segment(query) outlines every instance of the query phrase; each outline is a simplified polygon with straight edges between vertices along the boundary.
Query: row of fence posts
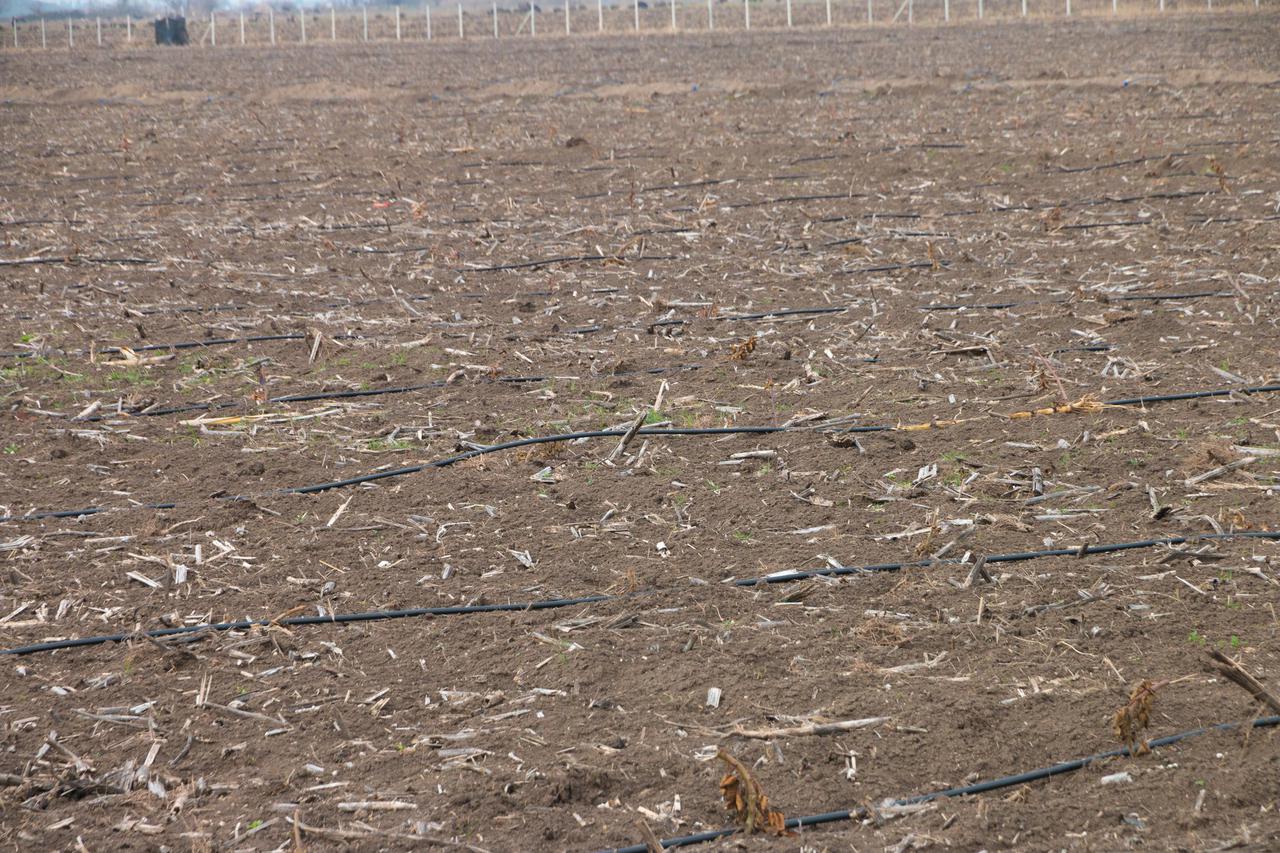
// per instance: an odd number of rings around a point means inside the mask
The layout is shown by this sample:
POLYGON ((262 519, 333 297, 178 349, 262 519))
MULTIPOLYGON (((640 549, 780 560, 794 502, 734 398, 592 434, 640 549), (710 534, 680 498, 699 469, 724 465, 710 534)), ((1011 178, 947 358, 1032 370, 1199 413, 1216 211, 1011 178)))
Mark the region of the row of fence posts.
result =
MULTIPOLYGON (((914 23, 914 0, 903 0, 890 21, 896 23, 905 14, 908 23, 914 23)), ((536 36, 537 7, 532 1, 527 15, 530 37, 536 36)), ((564 33, 572 34, 570 0, 563 0, 564 33)), ((208 35, 210 46, 217 46, 216 13, 210 13, 208 35)), ((338 32, 335 7, 329 7, 330 39, 337 42, 338 32)), ((277 44, 273 8, 267 8, 270 45, 277 44)), ((635 32, 641 30, 641 0, 632 0, 635 32)), ((362 6, 362 41, 369 41, 368 6, 362 6)), ((462 5, 457 4, 458 38, 465 38, 464 11, 462 5)), ((401 7, 395 6, 395 41, 402 41, 401 7)), ((493 38, 499 38, 499 10, 496 1, 492 5, 493 38)), ((75 47, 75 23, 68 17, 66 25, 68 47, 75 47)), ((426 39, 433 39, 431 6, 425 6, 426 39)), ((597 30, 604 33, 604 13, 603 0, 597 0, 597 30)), ((751 30, 751 0, 743 0, 744 27, 751 30)), ((669 0, 672 30, 678 30, 677 0, 669 0)), ((708 30, 715 30, 713 0, 706 0, 708 30)), ((246 45, 245 15, 239 12, 239 44, 246 45)), ((40 22, 41 48, 48 48, 47 22, 42 18, 40 22)), ((299 15, 301 44, 307 42, 306 13, 299 15)), ((785 0, 786 27, 793 27, 792 0, 785 0)), ((20 47, 17 20, 11 20, 12 47, 20 47)), ((102 22, 100 17, 95 19, 97 46, 103 46, 102 22)), ((133 29, 131 16, 126 16, 126 42, 133 43, 133 29)), ((951 22, 951 0, 942 0, 944 21, 951 22)), ((832 26, 832 0, 825 0, 826 26, 832 26)), ((866 0, 867 23, 874 23, 873 0, 866 0)), ((976 18, 984 19, 984 0, 976 0, 976 18)), ((1021 17, 1028 17, 1028 0, 1021 0, 1021 17)), ((1072 17, 1072 0, 1065 0, 1065 14, 1072 17)), ((1118 14, 1118 0, 1111 0, 1112 14, 1118 14)), ((1165 12, 1166 0, 1158 0, 1158 11, 1165 12)), ((1206 0, 1206 8, 1212 11, 1214 0, 1206 0)), ((1254 0, 1253 6, 1258 9, 1262 0, 1254 0)), ((517 30, 517 36, 524 28, 523 22, 517 30)))

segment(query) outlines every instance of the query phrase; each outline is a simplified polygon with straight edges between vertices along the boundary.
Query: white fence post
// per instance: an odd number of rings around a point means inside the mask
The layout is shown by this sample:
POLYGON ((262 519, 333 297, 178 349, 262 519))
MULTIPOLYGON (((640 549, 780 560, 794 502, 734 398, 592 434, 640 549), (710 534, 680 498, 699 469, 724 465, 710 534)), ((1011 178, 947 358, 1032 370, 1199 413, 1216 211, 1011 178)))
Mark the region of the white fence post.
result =
MULTIPOLYGON (((1028 13, 1027 4, 1027 0, 1022 0, 1021 9, 1022 17, 1026 18, 1028 13)), ((1160 1, 1163 3, 1163 0, 1160 1)))
POLYGON ((395 7, 395 37, 397 42, 401 41, 402 36, 401 27, 401 21, 400 8, 397 4, 395 7))
POLYGON ((634 22, 634 27, 636 32, 639 32, 640 28, 639 5, 639 0, 633 0, 634 22))
POLYGON ((209 30, 210 34, 210 43, 211 47, 216 47, 216 14, 211 11, 210 16, 209 30))
POLYGON ((872 25, 873 21, 873 0, 867 0, 867 23, 872 25))
POLYGON ((908 18, 908 24, 913 26, 914 20, 914 0, 907 0, 908 18))
POLYGON ((458 15, 458 27, 459 39, 464 39, 465 37, 464 30, 463 9, 460 2, 457 7, 458 15))
POLYGON ((536 37, 536 14, 537 12, 535 0, 530 0, 530 8, 529 12, 530 20, 530 37, 536 37))
POLYGON ((949 6, 950 0, 944 0, 944 21, 949 23, 950 19, 950 15, 949 6))
POLYGON ((331 37, 331 41, 336 41, 336 13, 334 7, 332 5, 330 11, 331 37))
POLYGON ((276 37, 273 11, 271 7, 268 7, 269 25, 270 44, 274 46, 276 43, 276 37))
POLYGON ((1071 4, 1071 0, 1066 0, 1066 14, 1069 18, 1072 13, 1071 4))
POLYGON ((671 28, 673 32, 677 30, 677 19, 676 0, 670 0, 671 22, 671 28))
POLYGON ((45 20, 42 18, 40 21, 41 36, 42 48, 47 50, 47 46, 46 29, 45 20))
POLYGON ((828 27, 832 27, 832 7, 831 0, 826 0, 826 24, 828 27))
POLYGON ((362 15, 363 29, 362 33, 363 37, 363 41, 368 42, 368 22, 367 5, 362 7, 362 15))
POLYGON ((749 31, 750 29, 750 0, 743 0, 744 4, 744 13, 745 29, 749 31))
POLYGON ((1118 0, 1112 0, 1112 7, 1113 15, 1118 14, 1118 0))
POLYGON ((102 30, 100 17, 95 17, 96 27, 96 38, 98 47, 102 47, 102 30))
POLYGON ((18 39, 18 28, 16 18, 12 18, 11 23, 13 42, 13 47, 16 48, 19 46, 18 39))
POLYGON ((241 46, 244 46, 246 42, 245 33, 245 22, 244 13, 240 11, 239 18, 239 26, 240 42, 241 46))
MULTIPOLYGON (((978 0, 977 11, 979 20, 984 17, 984 5, 983 0, 978 0)), ((1025 15, 1025 10, 1026 0, 1023 0, 1024 10, 1024 17, 1025 15)))
POLYGON ((787 27, 790 28, 793 26, 792 9, 792 4, 791 0, 786 0, 786 13, 787 27))
POLYGON ((300 24, 300 40, 302 44, 306 44, 307 40, 306 29, 306 10, 304 6, 303 8, 300 8, 300 16, 299 20, 300 24))
POLYGON ((496 0, 492 3, 493 27, 493 36, 495 40, 499 38, 498 13, 496 2, 496 0))
POLYGON ((132 43, 132 30, 131 15, 126 15, 126 39, 127 43, 132 43))
POLYGON ((603 0, 597 0, 598 31, 603 33, 604 29, 603 0))
POLYGON ((426 22, 427 39, 429 42, 432 38, 432 26, 431 9, 430 5, 426 5, 425 8, 426 16, 425 14, 426 22))

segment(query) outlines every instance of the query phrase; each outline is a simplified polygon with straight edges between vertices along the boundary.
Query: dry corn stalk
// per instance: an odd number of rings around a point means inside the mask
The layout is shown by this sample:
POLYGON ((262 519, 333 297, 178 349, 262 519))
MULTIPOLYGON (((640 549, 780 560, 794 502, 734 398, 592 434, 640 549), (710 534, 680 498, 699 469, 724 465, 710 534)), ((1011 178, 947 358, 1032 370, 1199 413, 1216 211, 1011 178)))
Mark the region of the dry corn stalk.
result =
POLYGON ((932 241, 926 241, 927 253, 931 264, 931 268, 935 271, 941 269, 942 265, 941 255, 940 254, 932 241))
POLYGON ((1107 406, 1090 395, 1086 395, 1073 402, 1060 403, 1053 406, 1026 411, 1015 412, 1008 415, 1008 419, 1025 419, 1039 415, 1043 416, 1068 413, 1094 413, 1104 410, 1107 406))
POLYGON ((119 346, 117 350, 120 358, 103 362, 104 366, 141 366, 165 362, 174 358, 174 354, 154 355, 141 355, 128 346, 119 346))
POLYGON ((1146 739, 1142 737, 1142 732, 1150 725, 1150 717, 1156 691, 1170 682, 1153 682, 1149 680, 1143 680, 1132 691, 1126 704, 1116 711, 1112 719, 1112 728, 1115 735, 1129 750, 1130 754, 1134 756, 1148 753, 1150 749, 1146 739))
POLYGON ((967 422, 977 420, 977 418, 964 418, 962 419, 935 419, 928 422, 924 422, 912 424, 902 424, 895 427, 896 431, 922 431, 960 425, 967 422))
POLYGON ((771 835, 784 836, 790 834, 785 826, 785 816, 781 812, 770 809, 767 796, 742 762, 721 748, 716 756, 727 765, 729 771, 720 781, 719 786, 725 801, 726 809, 734 813, 737 822, 746 834, 760 832, 771 835))
POLYGON ((745 361, 756 347, 757 339, 754 335, 738 343, 736 343, 731 347, 730 356, 731 360, 745 361))

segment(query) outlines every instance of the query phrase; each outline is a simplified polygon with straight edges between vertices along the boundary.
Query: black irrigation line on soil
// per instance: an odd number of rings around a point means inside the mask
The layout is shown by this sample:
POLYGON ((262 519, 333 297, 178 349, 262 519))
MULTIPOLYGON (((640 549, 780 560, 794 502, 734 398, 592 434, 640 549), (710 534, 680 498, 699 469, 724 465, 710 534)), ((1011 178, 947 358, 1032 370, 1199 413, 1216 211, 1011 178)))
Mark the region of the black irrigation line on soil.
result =
MULTIPOLYGON (((730 321, 747 321, 768 319, 779 317, 838 314, 851 310, 852 306, 825 306, 812 308, 789 308, 757 313, 730 315, 721 315, 702 318, 709 322, 730 321)), ((658 328, 687 325, 698 321, 691 319, 672 318, 663 320, 657 320, 647 325, 647 330, 651 332, 658 328)))
MULTIPOLYGON (((1077 771, 1096 763, 1114 758, 1131 757, 1132 753, 1127 746, 1075 759, 1063 761, 1033 770, 945 790, 893 800, 891 806, 914 806, 938 800, 973 795, 1030 783, 1077 771)), ((1210 733, 1231 731, 1246 725, 1256 730, 1280 725, 1280 715, 1256 718, 1248 723, 1224 722, 1151 740, 1146 744, 1149 749, 1157 749, 1210 733)), ((876 814, 868 806, 858 806, 852 809, 791 818, 785 821, 786 828, 794 830, 809 826, 847 821, 874 819, 876 814)), ((720 839, 741 832, 737 826, 665 839, 659 842, 663 850, 699 844, 720 839)), ((599 853, 650 853, 651 848, 647 843, 607 849, 599 853)))
MULTIPOLYGON (((1035 205, 1003 205, 954 211, 944 211, 935 215, 943 217, 968 217, 981 215, 985 213, 1013 213, 1024 212, 1031 213, 1103 206, 1109 204, 1131 204, 1143 201, 1175 200, 1187 198, 1199 198, 1218 194, 1219 190, 1186 190, 1127 196, 1109 196, 1035 205)), ((1056 225, 1057 230, 1065 230, 1095 227, 1104 227, 1108 222, 1096 225, 1056 225)), ((896 213, 878 218, 922 218, 921 214, 910 214, 896 213)), ((1165 221, 1153 218, 1138 221, 1133 224, 1148 225, 1165 221)), ((877 218, 875 214, 866 214, 859 218, 877 218)), ((1132 224, 1127 223, 1109 223, 1114 224, 1132 224)))
MULTIPOLYGON (((749 314, 725 315, 702 318, 709 322, 722 321, 743 321, 764 320, 777 317, 838 314, 851 310, 853 306, 821 306, 810 308, 789 308, 749 314)), ((1064 304, 1080 300, 1074 296, 1066 296, 1056 299, 1037 299, 1012 301, 995 303, 933 304, 918 306, 917 311, 997 310, 1024 305, 1047 304, 1064 304)), ((1126 294, 1113 296, 1107 295, 1096 298, 1098 302, 1152 302, 1189 300, 1203 298, 1215 298, 1234 297, 1240 295, 1230 291, 1203 291, 1198 292, 1167 294, 1126 294)), ((658 328, 688 325, 698 321, 686 318, 672 318, 651 322, 647 328, 651 332, 658 328)), ((864 269, 859 272, 880 271, 880 268, 873 270, 864 269)), ((933 266, 929 262, 922 266, 933 266)), ((1095 299, 1091 294, 1087 299, 1095 299)), ((913 263, 912 267, 921 266, 913 263)))
MULTIPOLYGON (((278 619, 248 619, 228 622, 174 627, 134 633, 121 633, 55 640, 0 650, 0 655, 24 655, 119 642, 136 637, 164 638, 201 632, 220 632, 270 626, 294 626, 356 623, 433 616, 455 616, 497 612, 519 612, 556 609, 622 600, 649 592, 619 594, 604 594, 501 604, 469 605, 380 610, 321 616, 297 616, 278 619)), ((1048 557, 1091 555, 1217 540, 1246 539, 1280 540, 1280 531, 1243 531, 1228 533, 1181 536, 1095 545, 1071 549, 1051 549, 1017 552, 986 556, 986 563, 1022 562, 1048 557)), ((819 576, 857 575, 892 572, 943 565, 967 565, 958 559, 936 559, 776 573, 760 577, 735 580, 731 585, 737 587, 750 587, 793 582, 819 576)))
POLYGON ((138 265, 151 265, 159 262, 154 259, 131 257, 112 258, 108 257, 80 256, 49 256, 47 257, 33 257, 13 259, 0 259, 0 266, 58 265, 99 264, 138 265))
POLYGON ((152 630, 136 634, 113 634, 47 642, 0 651, 0 655, 23 655, 124 641, 134 637, 162 638, 202 632, 220 632, 249 629, 254 627, 344 624, 392 619, 502 612, 522 612, 589 604, 611 600, 614 596, 598 595, 522 603, 450 606, 362 612, 324 616, 295 616, 276 620, 266 619, 254 619, 152 630))
MULTIPOLYGON (((492 445, 484 445, 430 462, 382 471, 329 482, 272 490, 264 495, 314 494, 422 472, 426 470, 445 467, 482 455, 539 444, 624 436, 628 429, 606 429, 524 438, 492 445)), ((740 426, 734 427, 692 428, 670 427, 660 428, 652 427, 639 429, 635 435, 650 436, 764 434, 772 434, 787 431, 791 427, 777 426, 740 426)), ((120 509, 174 509, 179 505, 174 500, 114 509, 101 507, 33 513, 21 516, 0 516, 0 523, 15 521, 78 517, 116 511, 120 509)), ((250 500, 256 496, 234 495, 217 498, 224 501, 250 500)), ((854 430, 869 431, 863 427, 854 430)))
MULTIPOLYGON (((231 344, 304 340, 309 336, 305 333, 284 333, 280 334, 247 336, 235 338, 212 338, 203 340, 141 345, 128 348, 135 352, 157 352, 194 349, 231 344)), ((43 352, 35 350, 0 353, 0 358, 30 358, 42 356, 43 352)), ((370 340, 366 336, 346 334, 328 335, 332 340, 370 340)), ((99 354, 121 354, 124 348, 111 346, 95 350, 99 354)), ((87 355, 88 351, 83 349, 59 353, 63 355, 87 355)))
MULTIPOLYGON (((1029 305, 1042 305, 1065 304, 1082 300, 1075 296, 1065 296, 1060 298, 1046 299, 1013 300, 1004 302, 935 304, 920 306, 917 310, 926 311, 998 310, 1029 305)), ((1230 291, 1202 291, 1198 292, 1163 294, 1125 294, 1098 298, 1094 301, 1113 303, 1118 302, 1148 302, 1181 301, 1205 298, 1226 298, 1239 297, 1238 293, 1230 291)))
MULTIPOLYGON (((409 393, 446 387, 450 384, 447 380, 436 380, 427 383, 358 390, 347 390, 286 395, 267 398, 263 404, 305 402, 361 398, 409 393)), ((141 417, 151 417, 202 411, 217 411, 246 405, 241 401, 184 404, 160 408, 151 407, 129 411, 114 412, 82 418, 71 418, 77 423, 98 422, 120 416, 141 417)), ((608 379, 644 375, 656 375, 700 369, 703 365, 698 363, 601 374, 597 377, 608 379)), ((561 377, 550 375, 533 375, 529 376, 483 377, 478 381, 502 384, 525 384, 554 381, 561 377)))
MULTIPOLYGON (((1057 166, 1056 171, 1062 174, 1072 174, 1099 171, 1173 158, 1195 156, 1194 152, 1188 151, 1179 151, 1093 165, 1070 167, 1057 166)), ((1203 148, 1219 146, 1226 147, 1235 147, 1249 145, 1256 141, 1276 143, 1280 139, 1246 140, 1227 140, 1197 143, 1188 147, 1203 148)))
POLYGON ((540 268, 548 266, 568 263, 616 261, 620 262, 641 261, 680 260, 680 256, 670 255, 642 255, 625 257, 616 255, 591 254, 589 255, 557 256, 532 261, 486 266, 453 268, 456 273, 490 272, 540 268))
MULTIPOLYGON (((133 348, 135 352, 160 351, 249 342, 263 342, 306 339, 304 333, 287 333, 278 335, 141 345, 133 348)), ((850 306, 822 306, 811 308, 784 308, 753 313, 707 317, 706 321, 751 321, 793 316, 836 314, 851 310, 850 306)), ((1157 294, 1088 295, 1084 298, 1102 302, 1176 301, 1203 298, 1231 298, 1240 294, 1229 291, 1202 291, 1189 293, 1157 294)), ((917 308, 922 311, 998 310, 1025 305, 1044 304, 1066 304, 1079 297, 1064 296, 1056 299, 1036 299, 989 303, 928 304, 917 308)), ((227 304, 207 307, 185 306, 162 309, 143 309, 138 312, 146 315, 161 314, 203 313, 254 308, 270 310, 269 306, 245 306, 227 304)), ((848 275, 934 267, 933 263, 924 261, 838 271, 837 274, 848 275)), ((372 305, 394 305, 395 301, 383 299, 367 299, 326 303, 321 308, 337 310, 372 305)), ((645 329, 651 333, 658 328, 690 325, 695 319, 673 318, 653 321, 645 329)), ((0 358, 29 358, 44 354, 34 349, 0 353, 0 358)), ((414 302, 427 302, 435 297, 431 294, 400 294, 401 299, 414 302)), ((565 330, 562 334, 589 334, 603 329, 600 325, 565 330)), ((479 299, 491 294, 462 293, 459 297, 479 299)), ((550 291, 536 291, 519 295, 531 297, 549 295, 550 291)), ((120 347, 107 347, 98 351, 102 353, 120 353, 120 347)), ((369 339, 363 336, 339 336, 334 339, 369 339)), ((33 320, 35 315, 17 315, 18 320, 33 320)), ((73 351, 67 355, 84 354, 84 351, 73 351)), ((950 265, 942 261, 943 268, 950 265)))
MULTIPOLYGON (((327 482, 279 489, 256 495, 237 495, 218 497, 224 501, 251 500, 256 497, 319 493, 445 467, 483 455, 535 445, 601 438, 621 437, 629 433, 629 429, 603 429, 522 438, 496 444, 480 446, 429 462, 327 482)), ((1280 393, 1280 384, 1263 385, 1141 396, 1101 401, 1103 407, 1144 406, 1154 403, 1229 396, 1235 394, 1280 393)), ((634 435, 655 436, 695 436, 766 435, 794 431, 794 426, 734 426, 730 427, 655 427, 641 428, 634 435)), ((174 500, 119 508, 97 507, 29 513, 21 516, 0 516, 0 523, 86 516, 129 509, 174 509, 179 505, 174 500)), ((903 428, 896 425, 878 424, 833 427, 829 430, 834 433, 872 433, 897 431, 903 428)))
MULTIPOLYGON (((1227 539, 1259 539, 1280 542, 1280 531, 1241 531, 1239 532, 1203 534, 1192 536, 1177 536, 1095 545, 1084 543, 1077 547, 1046 549, 985 556, 987 564, 1019 562, 1048 557, 1067 556, 1077 557, 1191 543, 1227 539)), ((820 569, 773 573, 769 575, 734 580, 731 585, 737 587, 751 587, 793 582, 818 577, 833 577, 903 571, 912 568, 927 568, 939 565, 962 565, 961 561, 952 559, 930 559, 858 566, 833 566, 820 569)))
MULTIPOLYGON (((696 189, 725 184, 737 184, 779 182, 812 179, 822 179, 829 176, 818 174, 801 174, 787 175, 752 176, 711 178, 686 182, 645 186, 637 189, 636 193, 643 194, 666 191, 676 191, 690 189, 696 189)), ((606 191, 574 196, 572 201, 582 201, 621 196, 625 194, 622 190, 606 190, 606 191)), ((845 193, 837 197, 848 197, 845 193)), ((576 174, 573 170, 567 174, 576 174)))
MULTIPOLYGON (((160 316, 209 313, 221 313, 231 311, 250 311, 280 313, 277 305, 223 303, 207 306, 179 305, 137 308, 120 301, 95 304, 99 316, 106 313, 103 309, 118 308, 139 316, 160 316)), ((398 299, 375 298, 338 300, 322 303, 315 309, 283 312, 287 315, 303 315, 314 317, 316 310, 339 310, 371 306, 396 306, 399 300, 414 302, 430 302, 437 298, 437 294, 421 294, 397 293, 398 299)), ((532 291, 514 294, 478 293, 473 292, 456 294, 459 298, 472 299, 497 298, 518 298, 549 297, 553 291, 532 291)), ((25 321, 40 319, 39 315, 24 313, 11 315, 12 320, 25 321)), ((69 285, 67 290, 79 290, 81 286, 69 285)), ((65 316, 61 308, 53 313, 65 316)), ((83 312, 73 316, 83 317, 88 315, 83 312)), ((324 294, 332 299, 334 294, 324 294)))

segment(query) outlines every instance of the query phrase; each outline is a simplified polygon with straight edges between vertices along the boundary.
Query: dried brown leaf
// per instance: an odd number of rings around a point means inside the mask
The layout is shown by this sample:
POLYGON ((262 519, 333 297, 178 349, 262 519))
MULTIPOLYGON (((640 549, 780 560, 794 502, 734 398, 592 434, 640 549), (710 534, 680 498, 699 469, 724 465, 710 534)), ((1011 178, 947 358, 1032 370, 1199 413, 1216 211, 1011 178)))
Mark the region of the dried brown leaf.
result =
POLYGON ((734 813, 736 821, 746 835, 758 832, 782 837, 793 834, 786 829, 783 812, 770 809, 767 795, 742 762, 722 748, 717 751, 717 757, 727 765, 729 771, 721 780, 719 785, 727 810, 734 813))

